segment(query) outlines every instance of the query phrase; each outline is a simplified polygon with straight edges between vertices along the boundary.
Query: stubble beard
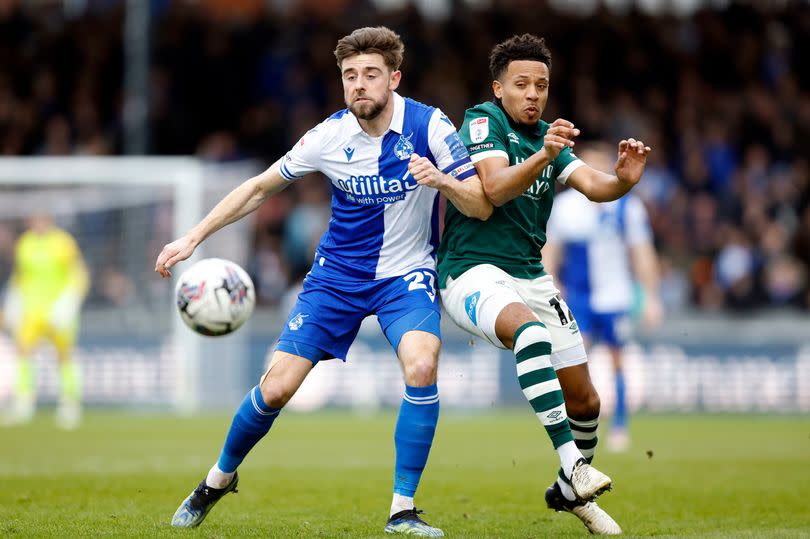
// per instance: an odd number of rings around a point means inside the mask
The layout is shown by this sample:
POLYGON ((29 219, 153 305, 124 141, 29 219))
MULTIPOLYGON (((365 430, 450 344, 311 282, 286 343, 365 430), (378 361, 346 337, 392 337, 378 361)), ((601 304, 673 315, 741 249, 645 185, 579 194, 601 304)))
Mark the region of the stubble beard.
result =
POLYGON ((364 102, 360 103, 354 102, 349 107, 352 113, 359 119, 367 121, 375 119, 383 110, 387 104, 389 97, 387 93, 381 101, 375 101, 367 96, 363 96, 371 100, 370 102, 364 102))

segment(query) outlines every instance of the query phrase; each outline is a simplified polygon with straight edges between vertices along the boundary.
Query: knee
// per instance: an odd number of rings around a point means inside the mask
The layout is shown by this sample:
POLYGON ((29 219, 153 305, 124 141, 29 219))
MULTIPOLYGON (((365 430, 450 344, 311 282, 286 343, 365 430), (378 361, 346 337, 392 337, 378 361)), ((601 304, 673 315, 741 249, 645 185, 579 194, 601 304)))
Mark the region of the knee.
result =
POLYGON ((577 419, 591 419, 599 416, 601 405, 599 395, 592 389, 576 399, 566 400, 566 407, 570 418, 577 419))
POLYGON ((404 366, 404 375, 406 384, 411 386, 422 387, 435 384, 437 379, 437 367, 438 359, 428 355, 417 358, 408 362, 404 366))
POLYGON ((292 397, 295 391, 291 388, 287 387, 281 382, 267 377, 262 383, 260 388, 263 401, 268 406, 275 408, 282 408, 292 397))

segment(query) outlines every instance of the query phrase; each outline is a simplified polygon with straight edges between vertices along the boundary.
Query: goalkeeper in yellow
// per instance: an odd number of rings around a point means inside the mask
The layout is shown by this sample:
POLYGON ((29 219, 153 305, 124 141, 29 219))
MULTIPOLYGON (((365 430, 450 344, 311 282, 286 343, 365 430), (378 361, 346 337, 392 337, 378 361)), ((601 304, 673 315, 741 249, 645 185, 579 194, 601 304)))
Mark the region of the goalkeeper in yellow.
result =
POLYGON ((80 308, 88 289, 89 278, 87 269, 76 242, 70 234, 55 226, 50 216, 36 215, 29 218, 28 228, 18 240, 15 247, 14 269, 7 287, 4 309, 5 324, 13 335, 18 355, 18 364, 11 423, 22 423, 32 420, 36 402, 35 377, 32 355, 40 340, 47 339, 53 343, 58 358, 61 391, 57 411, 57 423, 64 428, 76 428, 81 416, 81 386, 79 369, 71 356, 78 333, 80 308))

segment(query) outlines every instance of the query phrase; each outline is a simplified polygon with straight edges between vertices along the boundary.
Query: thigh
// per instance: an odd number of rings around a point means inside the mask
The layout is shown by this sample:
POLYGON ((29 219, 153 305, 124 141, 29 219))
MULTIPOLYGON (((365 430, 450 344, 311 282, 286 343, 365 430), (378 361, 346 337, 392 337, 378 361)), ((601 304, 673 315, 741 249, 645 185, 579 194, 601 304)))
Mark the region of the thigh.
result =
POLYGON ((397 354, 401 339, 407 332, 418 331, 433 335, 436 339, 441 340, 440 323, 440 307, 435 286, 436 280, 435 271, 428 269, 420 269, 403 276, 381 280, 378 284, 372 299, 372 306, 381 328, 397 354))
POLYGON ((367 293, 362 283, 340 283, 331 281, 322 277, 317 278, 310 275, 305 280, 303 289, 288 317, 279 339, 281 351, 305 357, 314 363, 321 359, 336 358, 345 360, 346 354, 356 335, 363 319, 369 314, 365 299, 367 293), (318 357, 311 357, 310 351, 323 351, 318 357))
POLYGON ((555 370, 584 363, 587 361, 582 335, 574 315, 554 284, 553 278, 548 274, 539 278, 531 280, 519 280, 518 284, 521 295, 525 297, 529 305, 550 332, 552 340, 552 353, 551 360, 555 370))
POLYGON ((499 348, 506 348, 497 335, 495 327, 498 316, 504 308, 513 303, 526 303, 515 288, 513 278, 501 269, 485 263, 470 269, 455 279, 448 279, 447 287, 441 291, 442 300, 447 313, 458 326, 472 334, 484 338, 499 348))
POLYGON ((40 315, 36 313, 27 313, 20 323, 15 329, 14 336, 15 343, 19 351, 24 355, 30 354, 40 340, 47 336, 47 327, 44 315, 40 315))

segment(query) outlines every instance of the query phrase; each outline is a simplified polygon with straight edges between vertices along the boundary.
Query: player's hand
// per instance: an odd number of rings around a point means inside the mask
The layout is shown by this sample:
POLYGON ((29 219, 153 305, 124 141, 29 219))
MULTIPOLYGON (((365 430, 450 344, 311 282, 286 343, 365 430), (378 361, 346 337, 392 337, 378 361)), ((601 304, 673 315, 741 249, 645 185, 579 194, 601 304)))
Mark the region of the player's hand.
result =
POLYGON ((177 263, 190 257, 193 253, 196 247, 192 239, 186 235, 180 238, 164 246, 164 247, 157 259, 155 267, 155 271, 159 273, 162 277, 170 277, 172 273, 168 270, 177 263))
POLYGON ((413 153, 410 157, 410 161, 408 165, 408 171, 416 180, 418 184, 438 189, 446 182, 445 174, 438 170, 429 159, 413 153))
POLYGON ((551 160, 555 159, 564 148, 575 146, 574 138, 580 134, 579 128, 577 130, 572 122, 562 119, 556 119, 550 126, 544 137, 544 142, 543 151, 545 151, 547 157, 551 160))
POLYGON ((663 305, 658 298, 646 298, 644 302, 642 313, 642 322, 647 330, 654 330, 661 326, 664 315, 663 305))
POLYGON ((647 156, 651 150, 650 146, 646 146, 642 141, 632 138, 620 141, 618 149, 618 158, 615 167, 616 174, 620 181, 634 186, 640 179, 646 165, 647 156))

